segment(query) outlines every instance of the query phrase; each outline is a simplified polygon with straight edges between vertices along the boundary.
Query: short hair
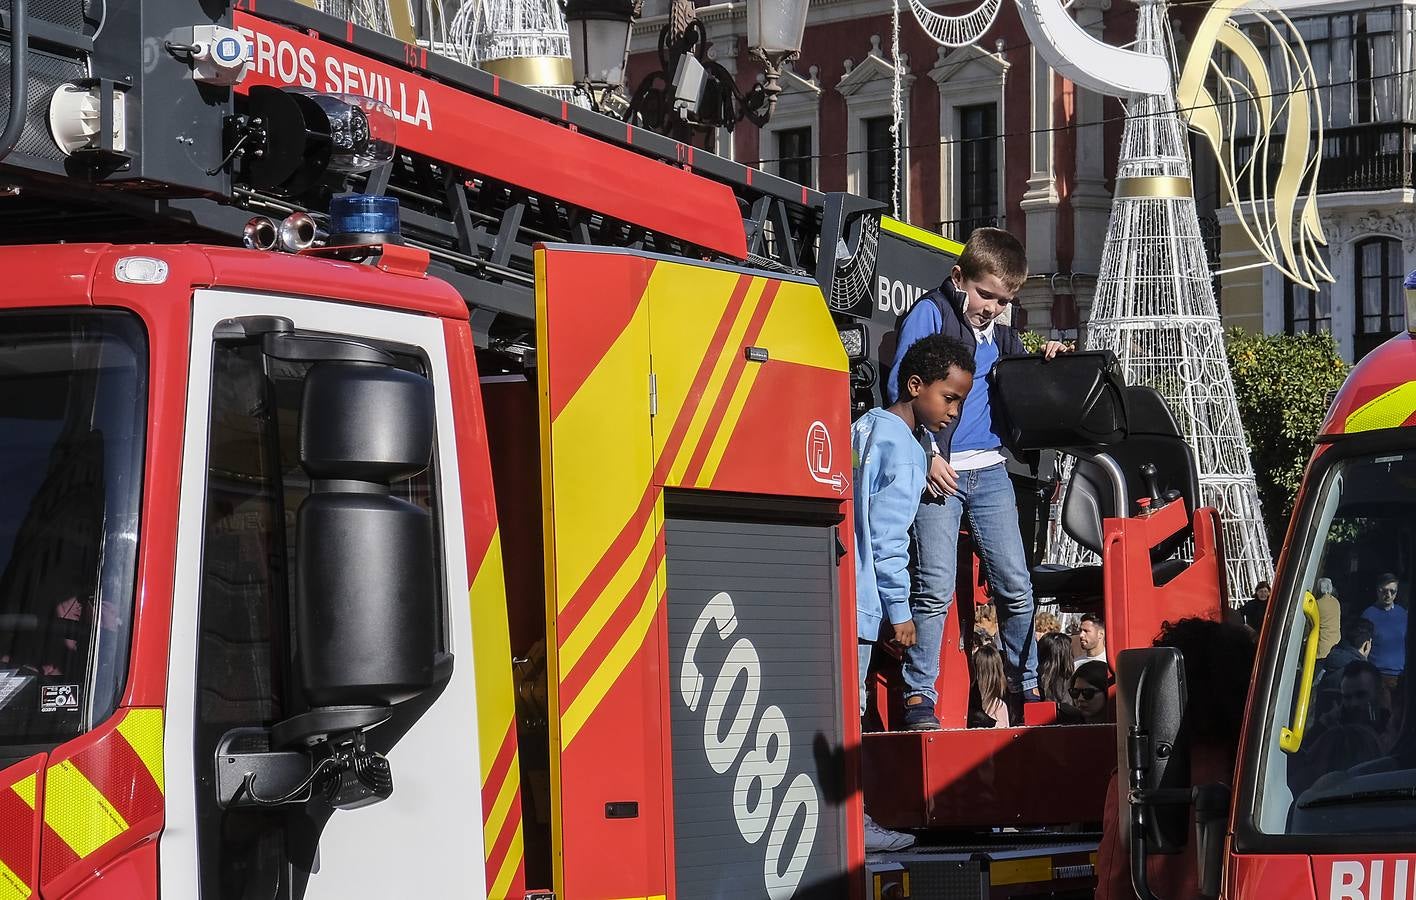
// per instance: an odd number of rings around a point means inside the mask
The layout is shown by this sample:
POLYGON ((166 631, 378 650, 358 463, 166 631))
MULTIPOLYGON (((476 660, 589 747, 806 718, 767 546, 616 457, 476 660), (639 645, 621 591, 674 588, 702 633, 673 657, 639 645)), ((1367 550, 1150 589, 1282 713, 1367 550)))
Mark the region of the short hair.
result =
POLYGON ((1382 678, 1380 670, 1371 661, 1358 659, 1350 662, 1342 669, 1341 679, 1355 678, 1365 674, 1370 675, 1377 684, 1382 684, 1382 678))
POLYGON ((998 228, 985 227, 975 229, 967 240, 957 263, 965 279, 976 280, 986 274, 993 274, 1012 290, 1020 288, 1027 276, 1026 254, 1022 245, 1010 232, 998 228))
POLYGON ((1341 630, 1342 637, 1352 644, 1359 644, 1364 640, 1374 637, 1375 631, 1375 625, 1371 620, 1360 616, 1348 616, 1343 619, 1341 630))
POLYGON ((1388 572, 1381 575, 1374 584, 1379 587, 1386 584, 1393 583, 1399 583, 1399 580, 1395 574, 1388 572))
POLYGON ((1094 624, 1098 628, 1103 631, 1105 630, 1105 624, 1101 615, 1093 612, 1089 612, 1082 615, 1080 619, 1081 624, 1089 622, 1094 624))
POLYGON ((1324 577, 1318 579, 1315 586, 1320 595, 1325 595, 1332 594, 1334 590, 1334 584, 1331 578, 1324 577))
POLYGON ((1259 581, 1254 588, 1254 594, 1257 594, 1258 590, 1265 589, 1273 590, 1269 581, 1259 581))
POLYGON ((972 351, 959 341, 941 334, 934 334, 919 339, 907 349, 900 363, 897 379, 897 396, 902 400, 908 398, 907 383, 911 377, 916 376, 926 385, 947 378, 950 368, 956 368, 971 375, 977 370, 972 351))

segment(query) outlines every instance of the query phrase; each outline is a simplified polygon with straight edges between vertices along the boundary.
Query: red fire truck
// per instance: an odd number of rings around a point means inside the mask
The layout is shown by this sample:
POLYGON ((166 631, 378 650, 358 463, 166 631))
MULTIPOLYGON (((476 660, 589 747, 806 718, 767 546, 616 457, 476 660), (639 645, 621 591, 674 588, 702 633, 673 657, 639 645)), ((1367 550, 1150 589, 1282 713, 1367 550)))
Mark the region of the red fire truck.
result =
POLYGON ((1168 758, 1183 758, 1186 748, 1182 709, 1206 699, 1184 696, 1184 667, 1156 652, 1122 655, 1119 677, 1131 701, 1120 703, 1133 741, 1130 757, 1133 794, 1121 821, 1140 816, 1130 835, 1147 852, 1173 853, 1187 838, 1199 840, 1200 885, 1229 898, 1281 896, 1345 900, 1410 897, 1416 888, 1416 861, 1409 841, 1416 790, 1413 693, 1404 675, 1413 635, 1406 625, 1416 547, 1416 297, 1407 289, 1407 329, 1372 351, 1355 367, 1329 407, 1289 525, 1266 618, 1233 784, 1192 785, 1185 770, 1170 771, 1168 758), (1194 795, 1198 838, 1187 835, 1184 802, 1194 795), (1136 684, 1144 672, 1150 686, 1136 684))
MULTIPOLYGON (((860 735, 854 686, 848 398, 868 404, 895 317, 945 272, 953 245, 878 216, 878 203, 814 191, 583 110, 292 2, 247 0, 235 11, 179 0, 139 4, 14 1, 5 20, 9 118, 0 138, 0 257, 12 285, 0 298, 0 467, 0 897, 522 896, 539 887, 568 898, 743 896, 1007 896, 1089 890, 1094 835, 1046 829, 1101 819, 1097 792, 1116 759, 1109 725, 966 731, 967 676, 954 640, 941 679, 945 732, 860 735), (861 835, 861 769, 867 804, 881 823, 929 833, 926 850, 865 860, 861 835), (234 87, 211 61, 245 57, 251 71, 234 87)), ((1012 401, 1021 444, 1070 447, 1080 458, 1063 525, 1102 556, 1102 567, 1036 573, 1075 608, 1105 608, 1114 647, 1146 646, 1163 618, 1218 610, 1223 568, 1214 511, 1196 508, 1193 464, 1159 398, 1117 385, 1097 358, 1046 379, 1019 361, 1012 401), (1126 518, 1146 463, 1161 464, 1155 490, 1178 498, 1147 520, 1126 518), (1193 563, 1171 556, 1190 541, 1193 563)), ((966 579, 959 607, 967 624, 978 579, 966 579)))

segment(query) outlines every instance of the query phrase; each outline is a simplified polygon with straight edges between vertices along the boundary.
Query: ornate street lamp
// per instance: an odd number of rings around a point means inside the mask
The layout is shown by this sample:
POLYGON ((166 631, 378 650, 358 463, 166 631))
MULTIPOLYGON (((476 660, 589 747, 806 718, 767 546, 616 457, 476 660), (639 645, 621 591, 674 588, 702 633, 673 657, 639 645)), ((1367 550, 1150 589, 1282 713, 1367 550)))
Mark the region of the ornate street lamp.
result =
MULTIPOLYGON (((709 57, 710 44, 704 24, 692 16, 692 0, 673 0, 677 9, 660 34, 658 49, 660 69, 646 76, 631 96, 625 118, 656 131, 689 141, 694 133, 721 128, 730 130, 744 118, 761 128, 769 120, 780 90, 781 64, 799 54, 809 0, 746 0, 749 54, 764 67, 766 84, 756 84, 746 93, 739 90, 731 73, 709 57)), ((633 0, 563 0, 571 37, 571 50, 577 85, 587 88, 598 107, 610 89, 621 84, 630 19, 635 16, 633 0)))
POLYGON ((807 18, 808 0, 748 0, 747 6, 749 54, 761 64, 766 76, 765 91, 767 95, 769 111, 775 107, 776 99, 781 90, 780 77, 782 63, 799 55, 807 18))
POLYGON ((561 0, 569 35, 574 84, 588 92, 593 106, 599 108, 605 96, 623 86, 631 26, 639 11, 639 4, 633 0, 561 0))

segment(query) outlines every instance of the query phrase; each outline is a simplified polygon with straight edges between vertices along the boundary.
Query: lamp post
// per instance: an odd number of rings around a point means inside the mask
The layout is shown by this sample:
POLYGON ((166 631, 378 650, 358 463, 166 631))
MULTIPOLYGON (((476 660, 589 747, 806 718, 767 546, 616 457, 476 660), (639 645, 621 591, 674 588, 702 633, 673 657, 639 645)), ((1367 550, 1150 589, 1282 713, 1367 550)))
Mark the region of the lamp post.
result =
POLYGON ((808 0, 748 0, 747 6, 749 54, 763 67, 766 78, 765 90, 770 114, 781 91, 780 80, 782 63, 799 55, 807 18, 808 0))
MULTIPOLYGON (((764 69, 766 82, 742 93, 731 73, 710 57, 707 29, 693 16, 675 26, 674 20, 664 26, 658 41, 660 69, 645 77, 631 96, 625 119, 681 140, 691 141, 695 134, 733 127, 744 118, 761 128, 768 122, 780 90, 781 64, 799 54, 809 0, 746 0, 749 53, 764 69)), ((623 84, 624 62, 630 24, 637 12, 633 0, 563 0, 571 41, 571 52, 577 85, 588 90, 598 109, 606 93, 623 84)))
POLYGON ((561 0, 568 29, 574 84, 588 92, 593 107, 598 109, 607 95, 623 86, 631 26, 638 13, 638 4, 633 0, 561 0))

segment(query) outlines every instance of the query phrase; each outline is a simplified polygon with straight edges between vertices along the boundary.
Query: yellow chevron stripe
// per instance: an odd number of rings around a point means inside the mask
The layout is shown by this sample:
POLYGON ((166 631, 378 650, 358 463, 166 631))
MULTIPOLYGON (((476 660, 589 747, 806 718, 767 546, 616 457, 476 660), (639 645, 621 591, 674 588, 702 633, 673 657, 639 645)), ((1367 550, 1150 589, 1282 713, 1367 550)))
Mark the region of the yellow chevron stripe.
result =
POLYGON ((518 828, 509 847, 501 868, 489 889, 488 896, 494 900, 501 898, 508 898, 508 891, 522 859, 524 850, 523 846, 522 831, 518 828))
POLYGON ((44 820, 80 858, 87 856, 128 829, 128 823, 104 796, 69 759, 47 769, 44 820))
MULTIPOLYGON (((842 372, 850 371, 845 352, 832 318, 818 314, 824 301, 818 287, 813 284, 781 283, 756 341, 761 346, 767 348, 772 362, 788 362, 842 372)), ((761 367, 749 364, 749 370, 761 367)))
POLYGON ((32 811, 35 807, 36 797, 37 774, 33 773, 12 785, 12 788, 21 799, 29 806, 32 811))
POLYGON ((728 445, 735 432, 753 385, 762 369, 761 365, 748 365, 743 371, 724 413, 723 419, 715 435, 696 483, 697 487, 707 487, 711 485, 720 466, 728 445))
MULTIPOLYGON (((660 295, 659 304, 672 301, 676 307, 671 311, 651 312, 654 345, 673 347, 675 352, 656 357, 653 363, 660 393, 660 413, 656 422, 656 456, 663 452, 663 441, 681 416, 699 366, 708 349, 707 343, 727 311, 727 303, 738 281, 735 276, 731 281, 709 287, 699 284, 694 287, 660 295), (712 315, 706 318, 698 304, 686 305, 681 301, 686 292, 705 299, 704 305, 712 315), (706 302, 710 296, 717 302, 706 302)), ((678 453, 668 471, 667 484, 680 484, 711 416, 714 399, 721 394, 751 319, 761 300, 766 281, 755 277, 748 286, 746 296, 733 321, 704 387, 703 399, 694 411, 678 453)))
POLYGON ((653 516, 646 518, 644 528, 633 549, 581 620, 564 640, 560 648, 559 675, 562 680, 574 669, 629 592, 634 583, 640 576, 654 548, 657 531, 653 516))
POLYGON ((508 816, 513 800, 519 796, 519 752, 513 754, 509 771, 500 788, 490 810, 485 811, 484 844, 486 850, 489 854, 508 816))
POLYGON ((157 708, 137 708, 129 710, 117 727, 117 731, 128 743, 143 762, 160 791, 165 792, 163 754, 163 711, 157 708))
MULTIPOLYGON (((567 748, 642 644, 664 595, 665 577, 665 563, 661 558, 655 580, 650 586, 635 617, 613 646, 603 662, 570 704, 561 719, 562 748, 567 748)), ((657 510, 655 519, 661 518, 657 510)))
MULTIPOLYGON (((474 576, 469 592, 471 616, 474 679, 478 701, 477 708, 481 781, 485 784, 508 731, 514 729, 515 693, 512 674, 506 589, 503 574, 503 555, 498 528, 494 533, 474 576)), ((513 767, 513 774, 520 771, 513 767)))
POLYGON ((652 458, 648 437, 649 420, 649 305, 642 302, 631 320, 559 414, 550 433, 554 485, 554 528, 576 537, 558 543, 554 570, 557 613, 565 608, 615 538, 618 528, 602 524, 629 522, 643 495, 652 458))
POLYGON ((1345 432, 1350 433, 1399 427, 1416 412, 1416 381, 1409 381, 1380 395, 1364 404, 1348 416, 1345 427, 1345 432))
POLYGON ((11 868, 0 860, 0 900, 28 900, 32 893, 31 889, 11 868))

